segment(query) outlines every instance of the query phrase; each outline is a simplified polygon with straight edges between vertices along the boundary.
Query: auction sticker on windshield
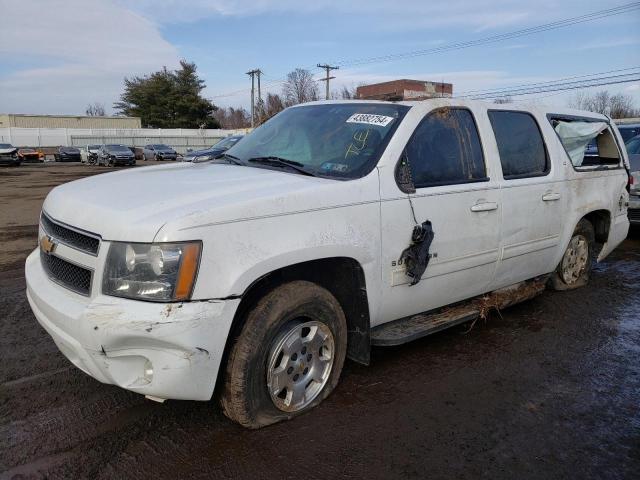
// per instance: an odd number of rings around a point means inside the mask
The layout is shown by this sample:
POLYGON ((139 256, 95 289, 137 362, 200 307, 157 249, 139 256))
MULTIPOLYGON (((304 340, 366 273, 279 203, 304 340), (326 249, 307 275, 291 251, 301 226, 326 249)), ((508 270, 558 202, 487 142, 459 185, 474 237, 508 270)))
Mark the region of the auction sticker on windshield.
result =
POLYGON ((388 116, 373 114, 355 113, 345 121, 348 123, 357 123, 375 125, 384 127, 388 125, 395 118, 388 116))

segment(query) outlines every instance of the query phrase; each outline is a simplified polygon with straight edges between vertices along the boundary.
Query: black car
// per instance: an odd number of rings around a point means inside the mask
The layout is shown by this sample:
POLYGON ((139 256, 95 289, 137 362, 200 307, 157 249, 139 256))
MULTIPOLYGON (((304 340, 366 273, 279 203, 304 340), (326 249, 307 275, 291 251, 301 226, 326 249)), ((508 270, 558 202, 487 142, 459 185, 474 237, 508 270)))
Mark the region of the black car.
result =
POLYGON ((81 162, 81 153, 79 149, 75 147, 60 146, 54 156, 55 162, 81 162))
POLYGON ((119 144, 108 144, 102 146, 98 159, 97 164, 106 166, 127 165, 131 166, 136 164, 135 156, 129 147, 119 144))
POLYGON ((212 160, 219 157, 230 148, 240 141, 244 137, 241 135, 225 137, 213 146, 203 150, 189 152, 184 156, 182 161, 189 162, 195 162, 212 160))
POLYGON ((0 164, 10 165, 15 166, 19 166, 21 162, 18 154, 18 149, 10 144, 6 143, 0 143, 0 164))

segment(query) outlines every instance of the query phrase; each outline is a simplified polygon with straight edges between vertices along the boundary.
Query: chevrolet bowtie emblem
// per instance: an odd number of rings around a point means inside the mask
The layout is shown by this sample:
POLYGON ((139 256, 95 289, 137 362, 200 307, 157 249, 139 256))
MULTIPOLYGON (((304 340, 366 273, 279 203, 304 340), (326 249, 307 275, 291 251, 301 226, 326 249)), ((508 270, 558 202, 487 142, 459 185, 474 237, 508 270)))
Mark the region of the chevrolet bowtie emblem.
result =
POLYGON ((49 254, 53 253, 57 245, 50 236, 46 235, 45 235, 41 237, 40 242, 40 246, 43 252, 47 254, 49 254))

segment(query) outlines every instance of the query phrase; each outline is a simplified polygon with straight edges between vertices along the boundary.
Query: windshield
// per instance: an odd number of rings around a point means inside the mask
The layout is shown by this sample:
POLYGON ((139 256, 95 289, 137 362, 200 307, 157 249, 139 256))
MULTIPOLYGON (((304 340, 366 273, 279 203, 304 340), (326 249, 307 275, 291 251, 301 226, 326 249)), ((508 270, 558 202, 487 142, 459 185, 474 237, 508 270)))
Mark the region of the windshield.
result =
POLYGON ((227 149, 231 147, 237 143, 242 137, 228 137, 221 140, 215 144, 210 148, 221 149, 227 149))
POLYGON ((62 147, 60 150, 64 152, 75 153, 80 151, 76 148, 74 147, 62 147))
POLYGON ((123 145, 107 145, 106 148, 107 150, 117 152, 130 152, 130 149, 127 147, 123 145))
POLYGON ((10 144, 6 143, 0 143, 0 148, 5 149, 9 148, 13 148, 14 147, 10 144))
POLYGON ((630 139, 640 134, 640 125, 635 125, 633 126, 618 126, 618 129, 622 137, 624 142, 626 142, 630 139))
POLYGON ((166 145, 160 144, 156 144, 158 145, 152 145, 153 149, 158 150, 171 150, 169 149, 171 148, 166 145))
POLYGON ((90 150, 96 150, 100 149, 100 145, 89 145, 87 148, 90 150))
POLYGON ((374 167, 390 138, 410 107, 400 105, 379 103, 375 104, 353 102, 334 104, 314 104, 286 109, 258 128, 227 151, 244 163, 257 158, 272 157, 297 162, 306 170, 316 175, 341 178, 358 178, 367 174, 374 167))
POLYGON ((628 141, 625 145, 627 152, 630 155, 640 154, 640 135, 635 137, 628 141))

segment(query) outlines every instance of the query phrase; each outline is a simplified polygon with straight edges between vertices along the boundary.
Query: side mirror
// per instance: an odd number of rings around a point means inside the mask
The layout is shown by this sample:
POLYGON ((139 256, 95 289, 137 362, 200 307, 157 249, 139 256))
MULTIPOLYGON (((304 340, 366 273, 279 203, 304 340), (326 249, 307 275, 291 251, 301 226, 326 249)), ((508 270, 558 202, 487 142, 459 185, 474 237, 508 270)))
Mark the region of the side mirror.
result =
POLYGON ((411 194, 415 193, 416 189, 412 179, 411 169, 406 151, 403 151, 400 162, 396 166, 395 174, 396 180, 400 188, 404 193, 411 194))

